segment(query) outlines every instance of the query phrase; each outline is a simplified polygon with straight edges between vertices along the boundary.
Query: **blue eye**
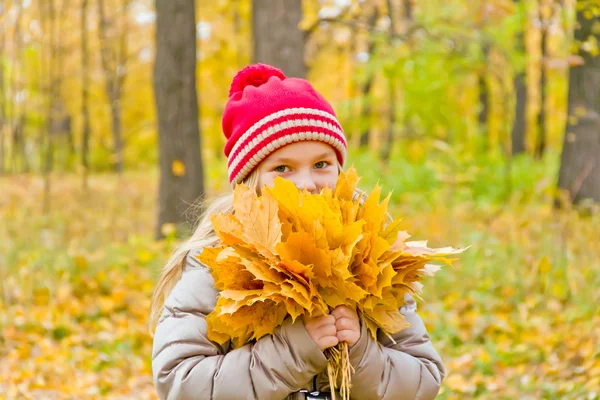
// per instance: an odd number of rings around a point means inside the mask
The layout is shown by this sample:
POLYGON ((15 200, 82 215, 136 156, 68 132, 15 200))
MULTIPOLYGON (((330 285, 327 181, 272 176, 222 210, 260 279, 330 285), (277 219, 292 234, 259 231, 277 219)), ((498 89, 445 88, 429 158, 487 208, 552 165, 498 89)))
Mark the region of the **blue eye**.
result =
POLYGON ((315 164, 314 167, 318 169, 322 169, 328 166, 329 165, 328 163, 324 161, 320 161, 315 164))
POLYGON ((273 169, 273 171, 281 173, 286 172, 286 170, 287 166, 281 165, 282 166, 278 166, 273 169))

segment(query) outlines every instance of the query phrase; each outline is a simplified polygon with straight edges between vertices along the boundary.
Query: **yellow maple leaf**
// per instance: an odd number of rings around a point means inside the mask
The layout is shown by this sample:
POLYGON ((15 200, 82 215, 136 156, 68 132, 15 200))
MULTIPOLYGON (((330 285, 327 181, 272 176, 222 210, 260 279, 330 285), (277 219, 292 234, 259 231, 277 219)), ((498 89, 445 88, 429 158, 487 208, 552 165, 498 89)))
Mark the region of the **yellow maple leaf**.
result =
POLYGON ((256 279, 263 282, 267 282, 279 284, 285 280, 286 276, 282 273, 273 268, 266 262, 262 259, 249 257, 240 259, 240 263, 245 267, 247 271, 253 275, 256 279))
POLYGON ((173 175, 177 177, 181 177, 185 175, 186 171, 185 165, 182 161, 178 160, 174 160, 172 163, 172 171, 173 175))
POLYGON ((359 180, 360 179, 355 169, 351 167, 347 172, 339 175, 334 192, 335 197, 341 200, 352 201, 355 190, 359 180))
POLYGON ((215 232, 223 245, 230 245, 244 243, 243 238, 243 227, 239 221, 230 214, 218 214, 210 216, 212 224, 215 228, 215 232))
MULTIPOLYGON (((252 283, 255 278, 252 274, 245 269, 243 264, 240 262, 239 257, 235 257, 231 255, 224 257, 219 257, 222 250, 221 248, 205 248, 198 258, 205 265, 210 266, 211 272, 215 282, 215 287, 220 290, 233 289, 252 288, 252 283)), ((233 251, 231 254, 235 254, 233 251)))
POLYGON ((242 235, 244 240, 249 244, 255 247, 261 255, 274 260, 276 253, 275 247, 281 241, 281 225, 279 220, 277 203, 275 199, 267 193, 263 197, 258 197, 253 189, 243 185, 237 185, 234 195, 233 205, 235 210, 235 215, 242 226, 243 230, 242 235))
POLYGON ((294 232, 290 234, 285 242, 280 242, 277 246, 277 250, 282 259, 295 260, 302 264, 313 266, 308 273, 310 274, 309 278, 313 278, 315 272, 319 274, 319 279, 326 280, 331 274, 331 267, 332 261, 328 251, 326 249, 318 248, 313 236, 307 232, 294 232))
POLYGON ((268 195, 276 201, 278 205, 278 216, 283 225, 286 225, 286 228, 298 230, 300 226, 298 211, 298 206, 300 203, 300 193, 293 182, 276 177, 274 187, 265 187, 262 192, 266 195, 268 195))

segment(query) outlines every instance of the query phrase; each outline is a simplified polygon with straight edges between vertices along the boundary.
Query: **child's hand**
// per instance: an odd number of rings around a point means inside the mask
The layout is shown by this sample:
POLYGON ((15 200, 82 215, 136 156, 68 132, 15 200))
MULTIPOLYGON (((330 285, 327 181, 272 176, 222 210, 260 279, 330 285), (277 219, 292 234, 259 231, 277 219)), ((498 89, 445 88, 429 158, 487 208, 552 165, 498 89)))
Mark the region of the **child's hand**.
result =
POLYGON ((336 336, 339 342, 346 342, 351 347, 361 338, 361 329, 359 317, 356 311, 346 306, 338 306, 331 313, 335 318, 336 336))
POLYGON ((309 316, 305 315, 303 317, 304 324, 310 336, 316 343, 322 352, 329 347, 337 346, 338 342, 336 326, 336 318, 332 315, 309 316))

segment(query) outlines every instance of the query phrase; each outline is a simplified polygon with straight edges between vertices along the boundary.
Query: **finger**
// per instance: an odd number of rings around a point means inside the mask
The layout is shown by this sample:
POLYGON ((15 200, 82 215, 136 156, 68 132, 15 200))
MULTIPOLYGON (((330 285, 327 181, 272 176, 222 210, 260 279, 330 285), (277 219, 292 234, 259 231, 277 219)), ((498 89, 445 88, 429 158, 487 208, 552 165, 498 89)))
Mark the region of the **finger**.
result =
POLYGON ((313 321, 316 327, 320 327, 326 325, 335 325, 336 319, 333 315, 325 315, 314 318, 313 321))
POLYGON ((322 318, 326 316, 310 316, 306 315, 304 320, 305 324, 305 325, 310 326, 317 328, 322 325, 326 323, 327 322, 326 318, 325 320, 322 318))
POLYGON ((346 317, 351 318, 358 318, 356 311, 346 306, 338 306, 337 308, 332 311, 332 315, 334 315, 337 319, 346 317))
POLYGON ((357 342, 360 337, 360 336, 356 331, 348 330, 344 330, 342 331, 338 331, 336 335, 337 338, 339 342, 344 342, 353 344, 357 342))
POLYGON ((336 317, 336 320, 345 316, 347 311, 345 306, 338 306, 330 313, 336 317))
POLYGON ((360 325, 359 324, 358 320, 353 320, 349 318, 345 317, 341 318, 336 321, 335 326, 337 330, 359 330, 360 325))
POLYGON ((331 336, 336 336, 337 330, 335 326, 336 325, 331 324, 329 325, 324 325, 318 328, 318 335, 322 337, 331 336))
POLYGON ((338 338, 335 336, 329 336, 322 338, 319 340, 319 344, 321 349, 326 349, 337 345, 339 342, 338 338))

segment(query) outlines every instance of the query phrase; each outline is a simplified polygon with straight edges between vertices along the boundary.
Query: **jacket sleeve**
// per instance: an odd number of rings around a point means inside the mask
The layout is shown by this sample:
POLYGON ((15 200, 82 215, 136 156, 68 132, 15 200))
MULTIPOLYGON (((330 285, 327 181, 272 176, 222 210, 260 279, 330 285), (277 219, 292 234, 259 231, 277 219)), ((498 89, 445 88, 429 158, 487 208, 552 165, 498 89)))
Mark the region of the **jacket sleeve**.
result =
POLYGON ((300 390, 304 384, 326 367, 327 359, 308 334, 303 323, 298 320, 294 323, 289 320, 275 330, 273 335, 267 335, 256 342, 228 352, 207 338, 207 324, 204 317, 213 310, 216 303, 217 295, 212 276, 200 263, 193 260, 188 255, 188 267, 165 303, 165 309, 155 332, 153 347, 152 367, 154 380, 160 399, 176 400, 209 399, 215 400, 236 399, 283 399, 290 393, 300 390))
POLYGON ((377 342, 372 338, 363 322, 361 330, 361 338, 350 350, 350 361, 355 370, 352 380, 351 399, 362 400, 388 399, 399 400, 425 400, 434 399, 438 394, 445 372, 441 358, 433 347, 422 320, 416 313, 416 304, 414 299, 407 295, 405 299, 405 304, 400 310, 411 326, 394 335, 395 345, 386 335, 380 334, 377 342))

